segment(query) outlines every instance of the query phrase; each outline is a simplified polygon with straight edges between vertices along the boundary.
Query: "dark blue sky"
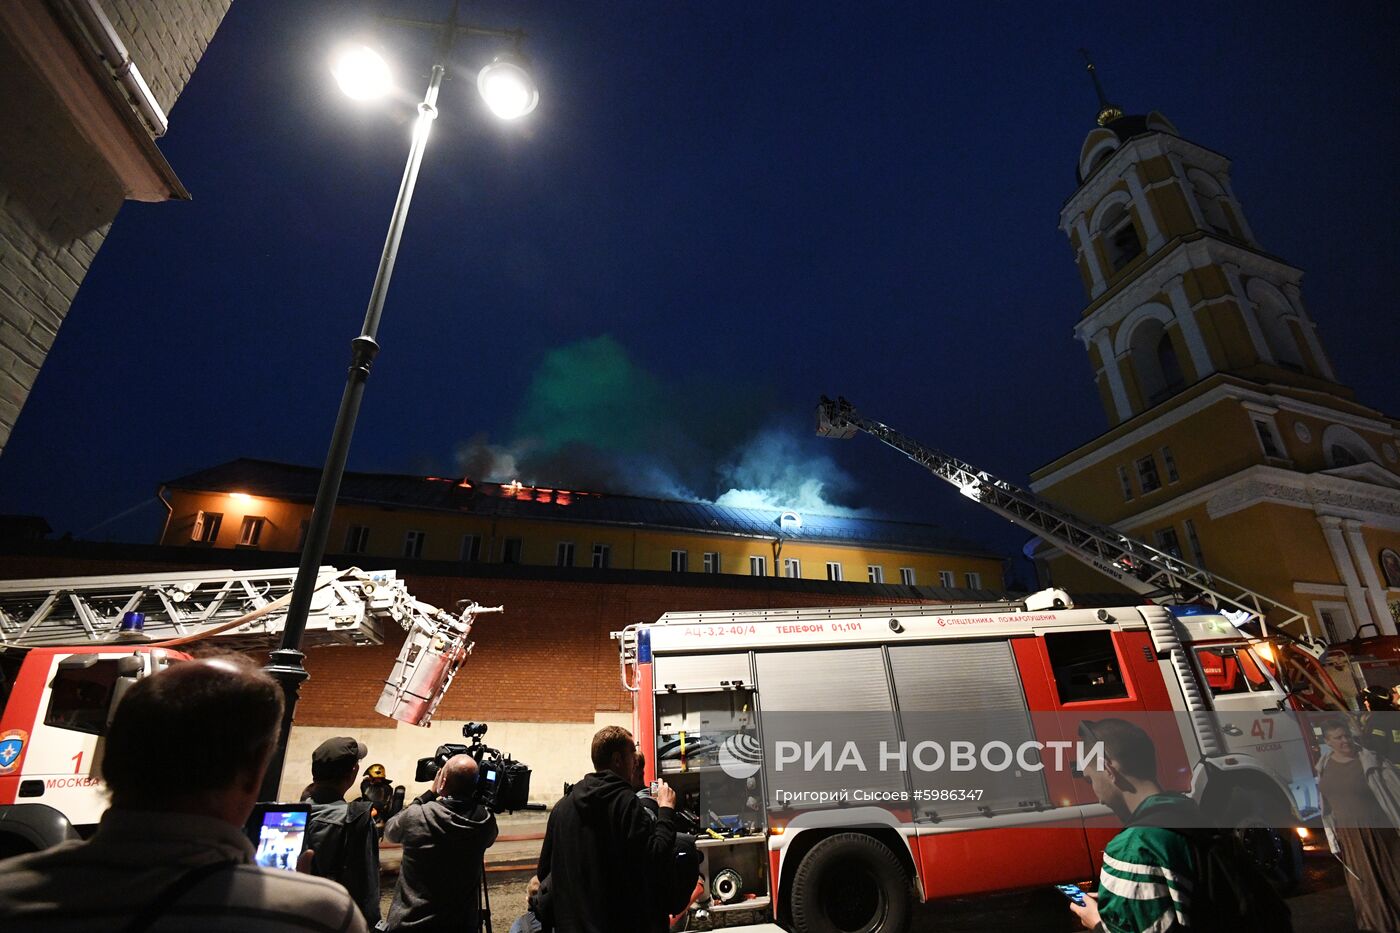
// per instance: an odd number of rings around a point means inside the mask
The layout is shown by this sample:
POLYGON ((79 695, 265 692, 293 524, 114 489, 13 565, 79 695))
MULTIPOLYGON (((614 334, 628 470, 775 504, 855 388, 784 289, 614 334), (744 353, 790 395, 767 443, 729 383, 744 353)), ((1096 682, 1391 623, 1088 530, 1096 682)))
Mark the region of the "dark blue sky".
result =
MULTIPOLYGON (((455 451, 471 436, 514 441, 536 373, 558 348, 609 335, 656 398, 599 412, 616 442, 635 451, 659 434, 704 434, 694 449, 721 461, 762 427, 785 426, 804 436, 817 395, 843 393, 872 415, 1013 480, 1105 429, 1087 360, 1070 330, 1085 300, 1057 216, 1097 107, 1076 49, 1090 47, 1112 98, 1130 112, 1161 109, 1187 137, 1235 159, 1234 184, 1263 247, 1306 270, 1304 295, 1341 377, 1370 406, 1400 412, 1393 359, 1400 94, 1400 9, 1392 4, 1001 5, 484 2, 465 4, 475 22, 526 29, 542 102, 520 126, 495 123, 475 94, 474 75, 494 46, 474 39, 457 49, 403 245, 350 463, 355 469, 453 472, 455 451)), ((372 33, 415 99, 425 81, 431 39, 412 30, 376 27, 361 3, 237 0, 173 113, 161 146, 195 201, 124 207, 82 288, 0 462, 0 511, 44 514, 58 531, 83 531, 153 496, 158 482, 241 455, 320 464, 406 152, 411 104, 355 105, 339 95, 326 69, 335 42, 372 33)), ((830 455, 855 482, 842 500, 900 517, 941 522, 1012 550, 1023 540, 884 447, 860 438, 842 445, 814 440, 801 456, 830 455)), ((154 505, 93 534, 151 540, 162 512, 154 505)), ((402 0, 384 6, 405 14, 446 15, 447 0, 402 0)))

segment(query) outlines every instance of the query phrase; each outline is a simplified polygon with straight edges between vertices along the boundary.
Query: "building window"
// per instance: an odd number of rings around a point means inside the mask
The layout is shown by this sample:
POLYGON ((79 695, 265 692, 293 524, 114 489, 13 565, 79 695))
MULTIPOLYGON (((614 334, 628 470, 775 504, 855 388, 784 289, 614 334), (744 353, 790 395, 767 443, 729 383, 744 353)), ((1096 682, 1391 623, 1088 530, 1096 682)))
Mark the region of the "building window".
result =
POLYGON ((802 577, 800 560, 795 558, 786 558, 783 560, 784 570, 784 576, 791 578, 800 578, 802 577))
POLYGON ((842 565, 838 562, 827 562, 826 567, 827 579, 830 581, 843 581, 843 576, 842 565))
POLYGON ((964 576, 966 587, 970 589, 981 589, 981 583, 980 572, 965 572, 964 576))
POLYGON ((758 577, 762 577, 766 576, 766 558, 762 556, 749 556, 750 570, 750 575, 758 577))
POLYGON ((1154 531, 1154 539, 1155 545, 1158 550, 1178 558, 1183 557, 1178 537, 1174 527, 1169 526, 1154 531))
POLYGON ((366 554, 370 531, 368 526, 358 525, 351 525, 347 531, 344 547, 344 554, 366 554))
POLYGON ((243 547, 257 547, 266 521, 265 517, 246 516, 242 522, 238 544, 243 547))
POLYGON ((522 561, 523 539, 519 538, 507 538, 503 540, 502 547, 501 562, 504 564, 520 564, 522 561))
POLYGON ((1141 489, 1145 495, 1161 487, 1155 459, 1151 454, 1137 460, 1135 464, 1141 489))
POLYGON ((594 544, 592 551, 592 567, 596 569, 606 569, 610 567, 610 545, 606 544, 594 544))
POLYGON ((563 567, 572 567, 574 563, 574 546, 573 542, 558 542, 556 548, 556 566, 563 567))
POLYGON ((684 550, 671 550, 671 570, 674 572, 686 572, 688 568, 688 551, 684 550))
POLYGON ((410 530, 405 535, 403 551, 403 556, 410 558, 420 558, 422 555, 424 542, 426 537, 426 533, 418 530, 410 530))
POLYGON ((1205 567, 1205 561, 1203 552, 1194 523, 1191 519, 1184 519, 1183 524, 1186 532, 1188 545, 1191 551, 1193 563, 1199 567, 1205 567))
POLYGON ((1179 474, 1170 447, 1165 446, 1160 449, 1167 477, 1168 483, 1175 483, 1179 481, 1179 474))
POLYGON ((947 588, 952 588, 955 584, 954 573, 951 571, 939 571, 939 576, 940 586, 947 588))
POLYGON ((462 538, 460 552, 460 560, 464 562, 479 562, 481 555, 481 536, 473 534, 465 534, 462 538))
POLYGON ((1117 472, 1124 501, 1131 501, 1134 497, 1134 493, 1129 473, 1127 467, 1121 465, 1117 467, 1117 472))
POLYGON ((191 540, 195 542, 211 544, 216 542, 222 519, 222 513, 199 511, 196 516, 191 533, 191 540))
POLYGON ((1143 248, 1131 213, 1123 203, 1110 208, 1101 226, 1105 250, 1110 267, 1116 273, 1143 252, 1143 248))
POLYGON ((883 567, 879 565, 868 565, 867 570, 868 578, 868 582, 873 583, 883 583, 883 567))
POLYGON ((703 556, 703 568, 705 573, 717 574, 721 572, 720 552, 705 552, 703 556))
POLYGON ((1284 457, 1280 444, 1269 421, 1256 418, 1254 422, 1256 433, 1264 453, 1267 457, 1280 459, 1284 457))
POLYGON ((901 567, 899 571, 902 585, 911 586, 916 586, 916 577, 914 568, 906 567, 901 567))

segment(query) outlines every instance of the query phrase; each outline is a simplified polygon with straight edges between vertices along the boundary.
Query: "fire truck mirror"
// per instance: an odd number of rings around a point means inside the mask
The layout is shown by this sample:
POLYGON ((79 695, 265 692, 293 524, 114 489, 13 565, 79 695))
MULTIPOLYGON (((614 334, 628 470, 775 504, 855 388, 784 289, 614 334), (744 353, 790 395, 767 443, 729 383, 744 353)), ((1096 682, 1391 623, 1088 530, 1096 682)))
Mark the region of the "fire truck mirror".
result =
POLYGON ((60 671, 72 670, 86 670, 96 664, 99 657, 95 654, 74 654, 64 658, 57 666, 60 671))

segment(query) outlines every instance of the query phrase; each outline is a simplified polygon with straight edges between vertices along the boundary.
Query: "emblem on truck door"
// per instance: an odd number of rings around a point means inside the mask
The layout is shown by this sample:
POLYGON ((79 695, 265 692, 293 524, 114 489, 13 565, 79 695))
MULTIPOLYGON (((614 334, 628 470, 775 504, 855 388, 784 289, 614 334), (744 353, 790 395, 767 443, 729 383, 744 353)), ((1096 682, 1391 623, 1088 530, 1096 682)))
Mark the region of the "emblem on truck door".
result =
POLYGON ((29 734, 22 730, 9 730, 0 734, 0 775, 7 775, 16 770, 22 757, 24 746, 29 734))

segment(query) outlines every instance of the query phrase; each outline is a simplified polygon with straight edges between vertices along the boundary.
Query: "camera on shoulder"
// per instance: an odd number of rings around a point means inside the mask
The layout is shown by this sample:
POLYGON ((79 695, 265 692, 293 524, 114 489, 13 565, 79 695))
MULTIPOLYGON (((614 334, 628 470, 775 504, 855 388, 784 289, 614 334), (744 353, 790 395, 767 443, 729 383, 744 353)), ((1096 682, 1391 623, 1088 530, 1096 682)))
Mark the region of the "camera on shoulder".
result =
POLYGON ((459 754, 470 755, 478 766, 478 777, 475 796, 470 803, 483 805, 494 813, 530 809, 528 803, 531 769, 495 748, 485 745, 481 737, 489 730, 486 723, 470 722, 463 726, 462 734, 471 744, 448 743, 439 746, 432 757, 418 759, 414 780, 421 782, 433 781, 447 761, 459 754))

